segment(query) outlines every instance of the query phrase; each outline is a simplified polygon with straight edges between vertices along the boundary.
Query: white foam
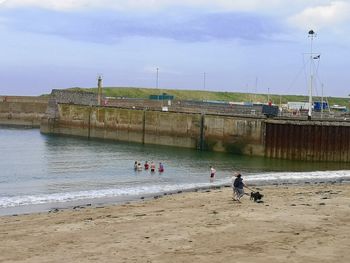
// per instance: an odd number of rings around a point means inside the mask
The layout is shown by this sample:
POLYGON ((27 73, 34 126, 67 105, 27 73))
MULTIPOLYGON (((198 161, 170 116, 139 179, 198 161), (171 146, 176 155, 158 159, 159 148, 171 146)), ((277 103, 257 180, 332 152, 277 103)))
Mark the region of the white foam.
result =
POLYGON ((291 181, 304 182, 309 180, 312 181, 314 180, 319 181, 325 180, 325 181, 342 179, 346 180, 350 179, 350 170, 341 170, 339 171, 324 171, 302 172, 284 172, 270 173, 250 174, 245 177, 245 181, 252 181, 256 182, 263 181, 281 181, 279 182, 287 181, 291 181))
POLYGON ((145 186, 125 187, 121 189, 112 188, 108 189, 104 189, 83 191, 60 193, 49 194, 31 195, 25 195, 9 197, 0 197, 0 208, 4 208, 20 206, 42 204, 49 203, 66 202, 87 199, 103 198, 129 196, 131 197, 136 196, 146 195, 167 192, 172 192, 182 190, 187 190, 197 188, 206 187, 210 185, 216 186, 222 184, 222 181, 218 181, 212 184, 206 183, 190 184, 171 184, 163 185, 145 186))
MULTIPOLYGON (((218 179, 213 183, 206 182, 196 183, 169 184, 143 185, 125 185, 120 188, 108 188, 95 190, 77 191, 47 194, 27 195, 20 195, 9 197, 0 197, 0 208, 6 208, 40 204, 59 203, 88 199, 106 198, 115 197, 133 197, 156 194, 166 192, 172 192, 212 186, 218 186, 231 183, 231 179, 229 176, 225 178, 218 179)), ((304 172, 282 172, 251 174, 245 174, 244 177, 245 182, 251 182, 258 183, 265 182, 269 183, 276 182, 295 182, 318 181, 343 180, 350 180, 350 171, 346 170, 342 170, 340 171, 326 171, 304 172)))

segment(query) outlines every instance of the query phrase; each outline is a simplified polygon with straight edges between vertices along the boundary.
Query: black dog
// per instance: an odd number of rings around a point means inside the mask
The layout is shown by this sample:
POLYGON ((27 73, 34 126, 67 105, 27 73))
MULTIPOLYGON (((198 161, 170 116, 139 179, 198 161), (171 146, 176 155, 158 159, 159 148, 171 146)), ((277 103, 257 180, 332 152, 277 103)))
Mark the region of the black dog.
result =
POLYGON ((262 199, 263 195, 258 192, 251 192, 250 196, 250 200, 254 200, 254 202, 258 202, 257 201, 262 199))

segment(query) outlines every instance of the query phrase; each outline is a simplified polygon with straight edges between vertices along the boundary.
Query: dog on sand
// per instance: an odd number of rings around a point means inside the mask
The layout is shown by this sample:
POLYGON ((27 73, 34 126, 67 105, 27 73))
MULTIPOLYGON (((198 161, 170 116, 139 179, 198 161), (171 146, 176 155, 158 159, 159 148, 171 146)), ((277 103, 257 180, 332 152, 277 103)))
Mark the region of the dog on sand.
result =
POLYGON ((264 195, 263 195, 258 192, 251 192, 250 196, 250 200, 254 200, 254 202, 260 201, 264 195))

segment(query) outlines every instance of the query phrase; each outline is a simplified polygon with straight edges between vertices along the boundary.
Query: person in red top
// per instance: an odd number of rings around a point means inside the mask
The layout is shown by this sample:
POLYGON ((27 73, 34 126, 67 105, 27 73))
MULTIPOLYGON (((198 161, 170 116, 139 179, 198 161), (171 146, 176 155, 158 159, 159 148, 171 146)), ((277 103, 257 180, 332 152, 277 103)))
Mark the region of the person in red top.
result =
POLYGON ((146 170, 150 169, 149 168, 149 165, 147 161, 145 161, 144 168, 146 170))

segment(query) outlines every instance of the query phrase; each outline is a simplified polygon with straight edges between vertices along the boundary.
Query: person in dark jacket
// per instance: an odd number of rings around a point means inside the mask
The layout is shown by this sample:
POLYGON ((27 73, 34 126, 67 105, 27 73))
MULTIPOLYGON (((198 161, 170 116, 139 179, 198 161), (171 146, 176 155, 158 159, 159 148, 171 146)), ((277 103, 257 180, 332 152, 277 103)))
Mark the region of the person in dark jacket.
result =
POLYGON ((239 202, 240 202, 240 200, 244 195, 244 187, 246 187, 247 186, 243 183, 243 179, 240 173, 236 173, 234 177, 232 179, 232 183, 234 199, 235 200, 239 202))

